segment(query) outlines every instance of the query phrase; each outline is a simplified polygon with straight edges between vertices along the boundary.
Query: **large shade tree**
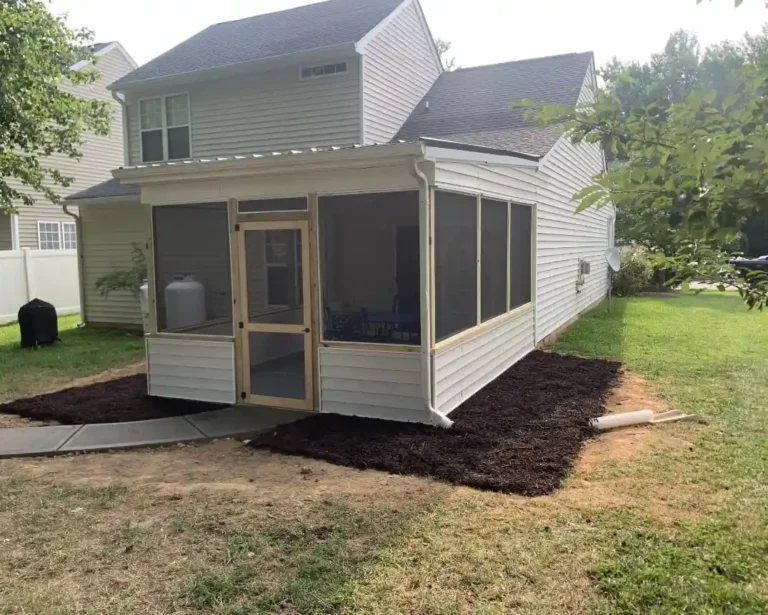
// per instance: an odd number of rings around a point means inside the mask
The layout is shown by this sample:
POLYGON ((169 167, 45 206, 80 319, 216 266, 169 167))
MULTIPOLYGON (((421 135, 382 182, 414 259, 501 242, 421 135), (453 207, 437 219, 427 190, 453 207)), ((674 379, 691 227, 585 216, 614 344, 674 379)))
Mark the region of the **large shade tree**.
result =
POLYGON ((51 15, 47 3, 37 0, 1 0, 0 5, 0 213, 15 212, 20 204, 33 205, 39 194, 55 204, 61 200, 59 189, 70 185, 73 179, 60 173, 49 158, 53 153, 79 159, 84 135, 89 131, 102 135, 108 134, 110 123, 110 107, 107 102, 79 98, 61 87, 62 83, 80 84, 92 82, 99 76, 90 60, 91 35, 88 31, 68 29, 64 18, 51 15))
POLYGON ((614 204, 630 238, 664 254, 687 276, 696 276, 733 284, 740 290, 751 307, 765 306, 768 283, 763 275, 740 276, 728 266, 722 248, 737 239, 747 219, 768 211, 768 55, 764 54, 766 36, 747 38, 739 44, 723 44, 699 54, 696 39, 684 33, 674 34, 665 50, 645 65, 612 63, 604 73, 606 86, 596 93, 596 103, 575 108, 543 106, 527 101, 521 104, 537 109, 537 122, 569 131, 573 142, 599 143, 614 160, 607 173, 594 179, 593 183, 576 195, 582 209, 614 204))

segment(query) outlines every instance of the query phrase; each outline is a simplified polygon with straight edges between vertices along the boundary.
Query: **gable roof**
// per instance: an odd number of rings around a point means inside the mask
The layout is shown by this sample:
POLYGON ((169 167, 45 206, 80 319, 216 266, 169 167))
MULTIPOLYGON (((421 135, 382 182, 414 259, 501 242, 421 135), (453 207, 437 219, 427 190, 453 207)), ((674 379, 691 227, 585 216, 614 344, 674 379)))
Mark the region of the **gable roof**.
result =
POLYGON ((327 0, 327 1, 291 9, 213 25, 209 27, 115 82, 109 89, 117 90, 136 83, 251 62, 348 43, 356 44, 406 0, 327 0))
POLYGON ((396 135, 395 140, 411 141, 421 138, 440 138, 458 142, 543 156, 551 149, 560 136, 558 132, 536 127, 534 121, 525 119, 525 109, 511 109, 511 103, 526 99, 553 104, 576 105, 587 74, 593 62, 593 53, 587 52, 539 58, 458 70, 442 74, 396 135))

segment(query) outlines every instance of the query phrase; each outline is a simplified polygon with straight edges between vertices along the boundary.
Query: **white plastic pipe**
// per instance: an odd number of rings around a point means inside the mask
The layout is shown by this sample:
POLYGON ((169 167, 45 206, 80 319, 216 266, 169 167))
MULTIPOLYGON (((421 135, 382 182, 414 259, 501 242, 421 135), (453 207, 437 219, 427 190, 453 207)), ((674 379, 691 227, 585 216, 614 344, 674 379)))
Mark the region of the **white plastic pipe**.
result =
POLYGON ((594 419, 590 422, 593 427, 600 431, 608 430, 623 427, 638 425, 650 424, 656 414, 651 410, 640 410, 640 411, 624 413, 612 415, 608 415, 594 419))
POLYGON ((421 357, 422 395, 429 413, 431 423, 442 428, 451 429, 455 423, 434 407, 431 400, 432 396, 431 369, 431 350, 430 343, 431 321, 429 273, 430 269, 430 195, 428 178, 424 174, 419 167, 419 158, 415 156, 411 159, 412 164, 411 173, 419 183, 420 204, 419 211, 420 239, 420 264, 421 320, 422 340, 421 357))

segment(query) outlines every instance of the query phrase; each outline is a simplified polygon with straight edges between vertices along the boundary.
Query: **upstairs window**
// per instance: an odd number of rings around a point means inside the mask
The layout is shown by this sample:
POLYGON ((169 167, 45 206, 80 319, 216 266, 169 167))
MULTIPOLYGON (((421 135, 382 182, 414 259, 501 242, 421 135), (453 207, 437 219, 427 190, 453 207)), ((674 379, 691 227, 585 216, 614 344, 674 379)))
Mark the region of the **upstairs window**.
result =
POLYGON ((169 96, 139 100, 142 162, 154 162, 168 160, 179 160, 189 158, 191 150, 190 139, 190 121, 189 98, 188 94, 180 94, 169 96))
POLYGON ((335 75, 347 73, 347 63, 345 62, 340 63, 328 64, 302 68, 301 73, 301 79, 306 80, 332 76, 335 75))

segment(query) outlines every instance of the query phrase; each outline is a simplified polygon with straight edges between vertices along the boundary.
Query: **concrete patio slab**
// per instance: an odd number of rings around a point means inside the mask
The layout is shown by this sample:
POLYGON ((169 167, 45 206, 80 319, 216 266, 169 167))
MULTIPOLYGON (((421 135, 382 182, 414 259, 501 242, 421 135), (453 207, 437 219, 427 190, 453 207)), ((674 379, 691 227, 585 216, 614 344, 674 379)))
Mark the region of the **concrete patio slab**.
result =
POLYGON ((59 452, 91 451, 118 448, 130 448, 162 445, 166 444, 202 440, 206 437, 182 417, 170 418, 127 423, 97 424, 85 425, 63 446, 59 447, 59 452))
POLYGON ((74 426, 59 426, 0 429, 0 458, 51 454, 55 452, 83 427, 79 425, 74 426))
POLYGON ((209 438, 238 437, 246 438, 271 429, 278 425, 290 423, 307 418, 312 415, 308 413, 268 408, 259 408, 239 406, 192 415, 185 416, 190 423, 209 438))

